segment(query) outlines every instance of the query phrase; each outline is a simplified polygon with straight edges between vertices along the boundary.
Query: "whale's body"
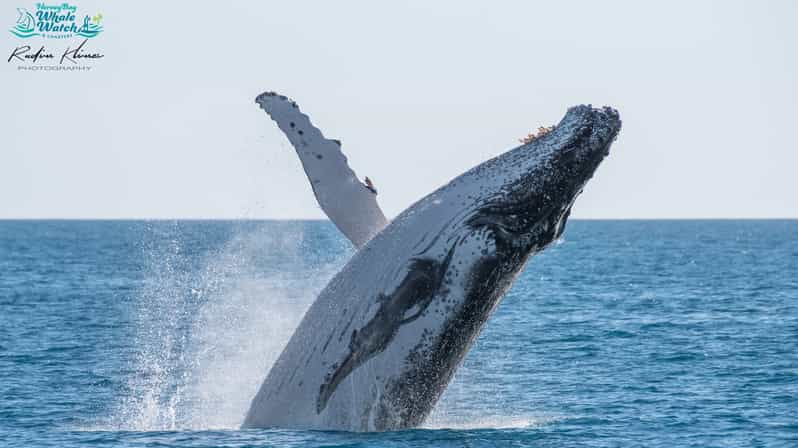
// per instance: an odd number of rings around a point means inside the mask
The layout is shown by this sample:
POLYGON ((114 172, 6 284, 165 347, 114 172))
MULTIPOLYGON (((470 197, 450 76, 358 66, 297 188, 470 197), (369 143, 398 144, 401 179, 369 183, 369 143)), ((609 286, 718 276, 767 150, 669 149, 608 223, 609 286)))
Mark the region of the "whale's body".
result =
POLYGON ((327 285, 305 315, 252 402, 243 426, 362 431, 384 431, 417 426, 426 419, 481 329, 531 255, 541 250, 561 235, 573 201, 605 155, 621 126, 615 110, 578 106, 571 109, 553 132, 475 167, 414 204, 368 241, 327 285))

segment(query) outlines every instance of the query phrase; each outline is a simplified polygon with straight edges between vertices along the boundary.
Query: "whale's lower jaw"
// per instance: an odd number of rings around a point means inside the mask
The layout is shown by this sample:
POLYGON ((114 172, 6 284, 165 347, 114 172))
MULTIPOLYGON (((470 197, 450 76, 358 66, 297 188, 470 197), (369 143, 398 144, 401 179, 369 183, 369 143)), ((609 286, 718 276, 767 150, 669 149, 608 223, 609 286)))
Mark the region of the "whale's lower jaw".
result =
POLYGON ((607 152, 621 125, 616 111, 579 106, 571 109, 555 131, 472 169, 410 207, 360 249, 322 291, 301 322, 253 400, 243 426, 356 431, 385 431, 419 426, 429 414, 484 325, 529 258, 560 236, 574 200, 607 152))

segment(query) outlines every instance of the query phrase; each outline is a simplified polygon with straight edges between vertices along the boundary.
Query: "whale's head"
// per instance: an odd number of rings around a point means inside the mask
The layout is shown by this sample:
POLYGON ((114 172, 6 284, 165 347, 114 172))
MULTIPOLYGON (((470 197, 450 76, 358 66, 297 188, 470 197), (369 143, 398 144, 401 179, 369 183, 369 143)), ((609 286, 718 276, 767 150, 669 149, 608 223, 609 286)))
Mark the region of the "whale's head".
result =
POLYGON ((503 252, 511 251, 523 256, 536 252, 558 238, 562 232, 574 201, 609 150, 621 127, 621 122, 617 111, 608 107, 598 109, 582 105, 570 108, 563 119, 552 131, 489 161, 475 168, 471 174, 491 179, 490 185, 482 190, 480 202, 468 222, 472 228, 487 228, 492 232, 498 251, 503 252))

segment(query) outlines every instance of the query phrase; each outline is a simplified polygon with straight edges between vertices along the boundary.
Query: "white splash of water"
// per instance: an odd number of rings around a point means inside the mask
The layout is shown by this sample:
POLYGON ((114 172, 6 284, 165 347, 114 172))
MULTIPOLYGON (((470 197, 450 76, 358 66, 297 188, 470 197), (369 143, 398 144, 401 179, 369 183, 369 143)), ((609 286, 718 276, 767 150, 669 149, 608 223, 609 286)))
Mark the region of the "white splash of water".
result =
POLYGON ((479 416, 451 418, 432 418, 422 426, 426 429, 444 429, 465 430, 488 429, 518 429, 533 428, 545 425, 562 419, 555 417, 542 415, 514 416, 489 415, 491 416, 479 416))
POLYGON ((138 298, 136 353, 124 398, 107 426, 117 429, 145 431, 157 430, 238 428, 243 420, 251 399, 304 313, 326 282, 338 269, 340 261, 313 270, 298 252, 304 234, 295 226, 287 226, 279 232, 267 231, 263 228, 239 233, 220 250, 212 253, 198 272, 191 262, 190 249, 177 232, 165 251, 163 247, 147 249, 150 275, 138 298), (257 259, 269 257, 272 270, 259 269, 257 259))
POLYGON ((494 383, 485 380, 485 370, 498 371, 501 367, 493 363, 499 359, 494 354, 491 359, 476 366, 469 365, 467 361, 456 370, 453 378, 422 427, 426 429, 477 430, 486 429, 520 429, 535 428, 563 420, 564 416, 546 413, 530 412, 528 404, 510 403, 506 400, 512 396, 512 392, 494 383))

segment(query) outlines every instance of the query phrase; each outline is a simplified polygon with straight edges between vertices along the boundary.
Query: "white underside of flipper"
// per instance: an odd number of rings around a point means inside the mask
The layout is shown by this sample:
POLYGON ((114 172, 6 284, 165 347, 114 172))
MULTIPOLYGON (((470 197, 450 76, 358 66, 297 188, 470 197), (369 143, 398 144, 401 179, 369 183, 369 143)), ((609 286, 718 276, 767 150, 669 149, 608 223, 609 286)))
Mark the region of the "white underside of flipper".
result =
POLYGON ((346 156, 342 153, 339 141, 326 139, 318 128, 313 125, 307 115, 303 114, 295 103, 286 97, 272 92, 266 92, 256 97, 256 102, 270 115, 295 149, 309 180, 318 203, 329 218, 358 249, 385 227, 388 222, 376 201, 376 194, 360 181, 352 169, 348 166, 346 156))

